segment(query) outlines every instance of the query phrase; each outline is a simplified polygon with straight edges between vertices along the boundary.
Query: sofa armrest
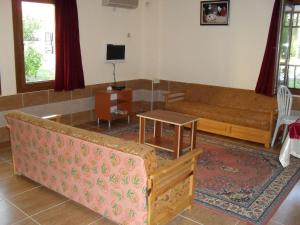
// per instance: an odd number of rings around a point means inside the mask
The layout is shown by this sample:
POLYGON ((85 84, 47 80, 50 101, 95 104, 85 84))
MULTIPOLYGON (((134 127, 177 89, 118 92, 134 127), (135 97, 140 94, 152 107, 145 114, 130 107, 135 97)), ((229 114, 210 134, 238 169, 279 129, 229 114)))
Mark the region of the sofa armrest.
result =
POLYGON ((202 149, 198 148, 182 156, 175 160, 171 161, 165 165, 159 168, 150 175, 148 181, 148 221, 150 225, 155 224, 165 224, 172 218, 185 209, 191 207, 193 199, 194 187, 194 182, 195 164, 198 156, 202 153, 202 149))
POLYGON ((278 109, 277 108, 273 110, 270 112, 271 125, 273 125, 273 123, 275 123, 277 119, 278 113, 278 109))
POLYGON ((44 116, 41 118, 51 120, 56 122, 60 122, 62 117, 62 115, 60 114, 51 114, 53 115, 44 116))
POLYGON ((164 94, 165 98, 165 104, 174 102, 182 100, 186 99, 185 98, 185 93, 183 92, 168 92, 170 93, 166 93, 164 94))

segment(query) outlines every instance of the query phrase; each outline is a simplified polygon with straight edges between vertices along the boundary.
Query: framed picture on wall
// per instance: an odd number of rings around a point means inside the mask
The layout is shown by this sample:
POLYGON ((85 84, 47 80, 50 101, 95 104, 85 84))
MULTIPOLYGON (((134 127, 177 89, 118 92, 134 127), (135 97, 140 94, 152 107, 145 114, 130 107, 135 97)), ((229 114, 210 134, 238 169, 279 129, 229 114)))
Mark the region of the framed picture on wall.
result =
POLYGON ((229 0, 226 0, 222 1, 201 1, 200 6, 200 25, 229 25, 229 0))

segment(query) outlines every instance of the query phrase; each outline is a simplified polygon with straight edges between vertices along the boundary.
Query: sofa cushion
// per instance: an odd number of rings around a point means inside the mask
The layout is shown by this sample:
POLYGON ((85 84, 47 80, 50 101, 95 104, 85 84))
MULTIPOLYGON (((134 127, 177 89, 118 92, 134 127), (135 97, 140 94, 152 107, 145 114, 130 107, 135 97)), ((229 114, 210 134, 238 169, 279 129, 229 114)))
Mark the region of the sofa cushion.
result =
POLYGON ((71 136, 71 137, 78 138, 82 140, 96 144, 101 145, 108 148, 112 148, 116 150, 135 155, 141 157, 144 161, 144 163, 147 174, 151 174, 157 167, 157 162, 155 153, 154 148, 147 145, 137 143, 133 141, 128 141, 115 137, 103 134, 85 130, 66 125, 38 117, 25 113, 16 111, 6 114, 7 119, 11 118, 20 120, 44 128, 48 129, 52 131, 71 136))
POLYGON ((228 123, 249 127, 261 129, 266 130, 270 130, 270 114, 271 113, 232 108, 213 105, 192 101, 182 100, 184 101, 179 101, 167 104, 165 109, 172 111, 176 111, 182 113, 198 116, 199 117, 218 121, 228 123))
POLYGON ((8 123, 10 128, 11 146, 15 172, 29 178, 34 181, 101 214, 114 221, 118 224, 144 224, 148 217, 146 192, 148 183, 148 176, 145 166, 145 160, 137 155, 131 154, 68 135, 39 126, 29 122, 10 117, 8 117, 8 123), (129 212, 132 212, 132 216, 128 217, 129 212))

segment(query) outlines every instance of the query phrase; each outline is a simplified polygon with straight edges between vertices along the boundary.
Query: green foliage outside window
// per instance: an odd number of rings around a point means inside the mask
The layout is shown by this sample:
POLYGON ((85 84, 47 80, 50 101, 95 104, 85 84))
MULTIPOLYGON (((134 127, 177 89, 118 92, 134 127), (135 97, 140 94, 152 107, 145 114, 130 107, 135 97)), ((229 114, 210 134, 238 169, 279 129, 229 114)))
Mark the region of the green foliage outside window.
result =
POLYGON ((26 76, 34 77, 36 78, 38 72, 42 64, 42 54, 37 51, 33 48, 32 47, 28 47, 25 51, 25 72, 26 76))
POLYGON ((34 36, 35 32, 41 28, 41 27, 40 23, 36 20, 28 17, 25 17, 23 21, 23 37, 24 41, 35 41, 35 37, 34 36))
POLYGON ((25 70, 26 80, 30 80, 37 77, 37 74, 42 65, 42 54, 37 51, 33 46, 34 41, 36 41, 35 34, 40 28, 41 26, 39 22, 38 21, 27 17, 23 19, 23 36, 24 42, 26 42, 27 46, 24 46, 24 50, 25 70))

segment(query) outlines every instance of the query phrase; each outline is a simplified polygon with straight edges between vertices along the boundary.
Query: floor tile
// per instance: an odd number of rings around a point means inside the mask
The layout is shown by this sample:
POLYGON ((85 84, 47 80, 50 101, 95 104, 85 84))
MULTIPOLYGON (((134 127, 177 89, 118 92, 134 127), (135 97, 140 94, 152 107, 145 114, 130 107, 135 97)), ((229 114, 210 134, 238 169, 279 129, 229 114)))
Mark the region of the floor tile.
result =
POLYGON ((44 187, 40 187, 23 193, 15 197, 10 198, 10 201, 25 212, 30 215, 32 215, 56 205, 61 203, 67 200, 66 198, 44 187))
POLYGON ((269 225, 273 224, 278 225, 283 225, 281 224, 288 225, 299 224, 300 217, 299 213, 300 205, 300 180, 299 180, 287 197, 280 206, 275 213, 272 218, 272 223, 268 224, 269 225))
POLYGON ((185 218, 179 216, 177 217, 169 223, 166 225, 198 225, 199 223, 194 222, 185 218))
POLYGON ((10 147, 2 149, 0 151, 0 159, 5 161, 9 161, 12 162, 12 155, 10 147))
POLYGON ((39 224, 33 221, 33 220, 29 218, 30 219, 25 219, 18 222, 13 225, 35 225, 39 224))
POLYGON ((207 225, 233 225, 240 221, 235 218, 224 215, 223 215, 220 213, 216 213, 213 211, 209 209, 202 207, 197 206, 193 205, 191 210, 187 210, 181 214, 184 216, 200 223, 207 225))
POLYGON ((280 223, 286 225, 299 225, 300 218, 299 209, 300 208, 299 204, 296 203, 291 201, 284 201, 280 207, 278 209, 274 215, 271 220, 272 220, 280 224, 280 223))
POLYGON ((284 225, 284 224, 277 222, 273 220, 271 220, 266 224, 269 225, 284 225))
POLYGON ((11 177, 0 181, 0 194, 7 197, 11 197, 29 190, 38 186, 40 186, 40 185, 36 183, 25 177, 21 176, 13 176, 11 177))
POLYGON ((292 203, 292 202, 298 204, 300 208, 300 180, 299 180, 288 195, 285 201, 288 201, 292 203))
POLYGON ((0 225, 8 225, 18 221, 26 217, 26 215, 16 208, 8 203, 8 202, 4 200, 0 200, 0 225))
POLYGON ((48 210, 37 215, 33 216, 33 218, 41 224, 46 225, 80 225, 86 225, 96 220, 102 216, 72 201, 70 201, 57 206, 52 208, 48 210))
POLYGON ((4 162, 0 162, 0 180, 2 180, 12 176, 13 174, 13 165, 9 163, 4 162))
POLYGON ((103 218, 100 219, 95 222, 93 222, 90 224, 88 225, 119 225, 116 223, 112 222, 112 221, 107 219, 103 217, 103 218))

